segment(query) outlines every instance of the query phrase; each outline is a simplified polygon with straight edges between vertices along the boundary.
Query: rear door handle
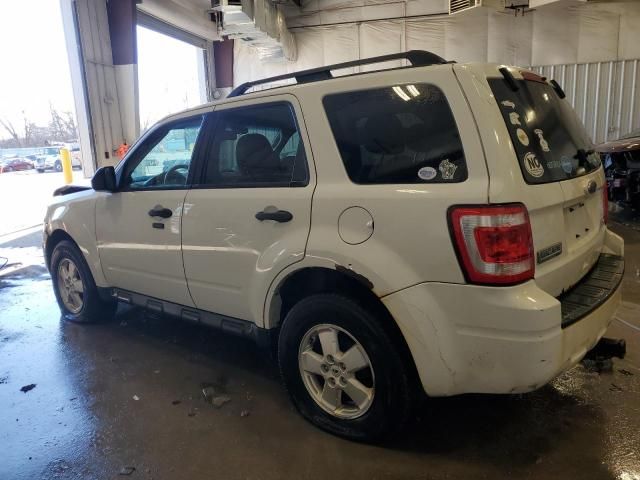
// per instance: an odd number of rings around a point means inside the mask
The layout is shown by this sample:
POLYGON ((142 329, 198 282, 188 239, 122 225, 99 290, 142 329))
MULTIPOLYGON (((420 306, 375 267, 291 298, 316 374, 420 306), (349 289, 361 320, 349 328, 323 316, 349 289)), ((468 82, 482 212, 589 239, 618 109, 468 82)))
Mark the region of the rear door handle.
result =
POLYGON ((150 210, 149 209, 148 215, 152 217, 169 218, 171 217, 173 213, 171 209, 165 208, 161 206, 157 206, 150 210))
POLYGON ((292 220, 293 216, 289 211, 281 210, 275 211, 260 211, 255 214, 255 218, 260 221, 269 220, 273 220, 277 222, 283 223, 288 222, 292 220))

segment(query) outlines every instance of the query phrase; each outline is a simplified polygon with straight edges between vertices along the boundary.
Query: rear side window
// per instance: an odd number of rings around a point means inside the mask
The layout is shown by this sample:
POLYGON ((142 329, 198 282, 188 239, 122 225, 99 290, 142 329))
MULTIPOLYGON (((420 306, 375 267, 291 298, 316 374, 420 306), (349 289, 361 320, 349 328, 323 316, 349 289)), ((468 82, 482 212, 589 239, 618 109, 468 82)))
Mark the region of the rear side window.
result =
POLYGON ((599 155, 593 151, 591 142, 581 122, 567 101, 560 98, 551 85, 544 82, 529 80, 515 80, 519 90, 514 92, 503 78, 489 78, 488 82, 495 96, 515 148, 524 178, 529 184, 538 184, 561 181, 587 174, 599 168, 601 164, 599 155))
POLYGON ((456 183, 467 179, 467 167, 460 137, 453 115, 444 94, 438 87, 427 84, 412 84, 328 95, 322 100, 338 148, 349 178, 355 183, 368 184, 456 183))

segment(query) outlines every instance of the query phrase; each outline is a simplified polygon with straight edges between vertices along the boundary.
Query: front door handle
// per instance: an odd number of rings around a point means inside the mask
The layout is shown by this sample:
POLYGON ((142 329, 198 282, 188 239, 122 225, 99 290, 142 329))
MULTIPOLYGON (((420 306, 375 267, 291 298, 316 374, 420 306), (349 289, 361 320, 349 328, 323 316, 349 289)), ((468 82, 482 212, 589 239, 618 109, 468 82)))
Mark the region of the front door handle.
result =
POLYGON ((171 217, 173 213, 171 209, 165 208, 161 206, 157 206, 150 210, 149 209, 148 215, 152 217, 157 217, 166 218, 164 219, 171 217))
POLYGON ((278 210, 274 211, 260 211, 255 214, 255 218, 260 221, 269 220, 273 220, 277 222, 283 223, 288 222, 293 219, 293 215, 288 211, 282 210, 278 210))

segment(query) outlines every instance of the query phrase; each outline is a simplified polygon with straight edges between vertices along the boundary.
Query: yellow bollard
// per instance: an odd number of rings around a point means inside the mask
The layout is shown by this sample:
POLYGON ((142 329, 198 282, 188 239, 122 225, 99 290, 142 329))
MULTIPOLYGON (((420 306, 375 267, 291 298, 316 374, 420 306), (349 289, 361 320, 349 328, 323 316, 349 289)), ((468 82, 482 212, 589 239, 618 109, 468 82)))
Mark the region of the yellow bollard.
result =
POLYGON ((70 151, 63 147, 60 151, 61 160, 64 177, 65 184, 69 184, 73 182, 72 164, 70 151))

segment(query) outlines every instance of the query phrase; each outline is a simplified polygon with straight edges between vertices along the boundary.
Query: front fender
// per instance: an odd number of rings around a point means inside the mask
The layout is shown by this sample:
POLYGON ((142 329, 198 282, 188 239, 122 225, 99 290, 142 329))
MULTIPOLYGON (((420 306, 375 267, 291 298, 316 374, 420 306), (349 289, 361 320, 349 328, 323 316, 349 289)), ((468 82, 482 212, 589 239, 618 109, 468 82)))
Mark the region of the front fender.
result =
POLYGON ((109 287, 108 283, 104 277, 97 249, 96 229, 95 222, 96 214, 95 210, 98 193, 92 190, 88 190, 59 197, 54 197, 54 201, 49 205, 45 218, 44 232, 45 236, 45 249, 49 250, 49 242, 57 231, 65 232, 78 246, 88 264, 97 286, 102 287, 109 287))

